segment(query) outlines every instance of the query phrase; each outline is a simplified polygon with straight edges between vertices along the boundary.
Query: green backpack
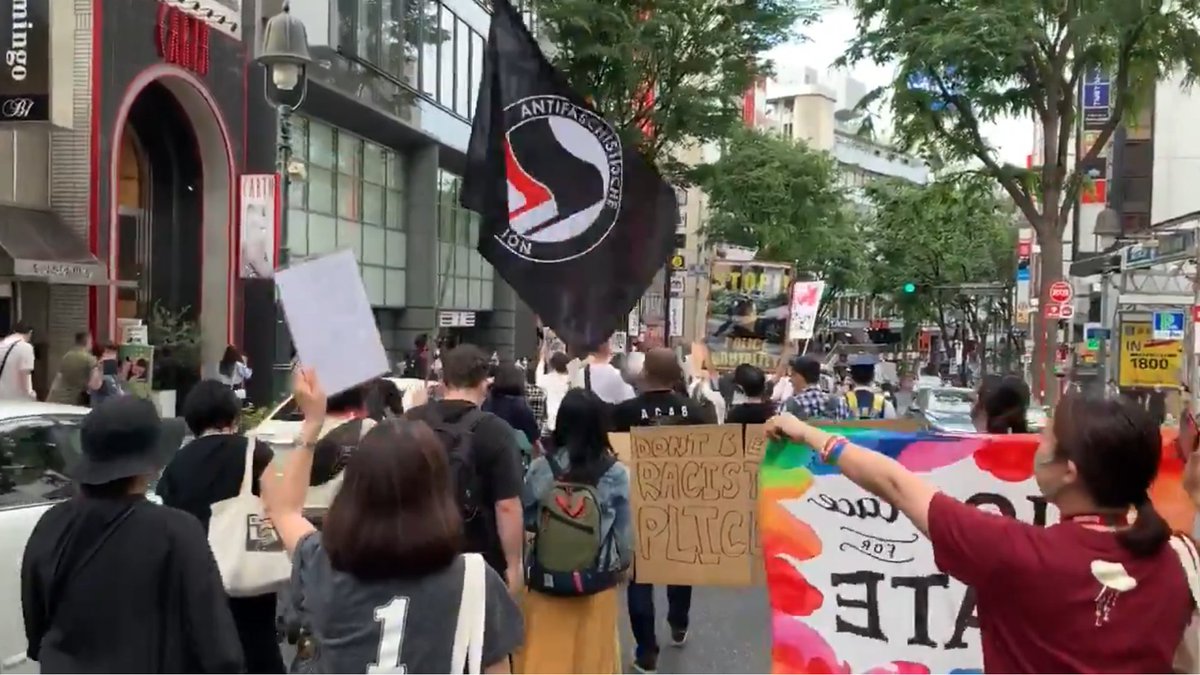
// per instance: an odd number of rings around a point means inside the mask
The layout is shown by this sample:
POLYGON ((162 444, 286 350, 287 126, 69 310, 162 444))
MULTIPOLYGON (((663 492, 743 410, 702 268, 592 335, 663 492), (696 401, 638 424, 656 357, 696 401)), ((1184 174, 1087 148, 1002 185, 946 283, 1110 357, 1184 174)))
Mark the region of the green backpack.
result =
POLYGON ((547 453, 546 458, 555 477, 553 487, 540 504, 527 577, 530 587, 548 594, 571 596, 591 595, 616 585, 620 572, 599 569, 603 554, 611 548, 614 526, 606 537, 601 534, 601 504, 596 486, 562 480, 563 471, 555 459, 547 453))

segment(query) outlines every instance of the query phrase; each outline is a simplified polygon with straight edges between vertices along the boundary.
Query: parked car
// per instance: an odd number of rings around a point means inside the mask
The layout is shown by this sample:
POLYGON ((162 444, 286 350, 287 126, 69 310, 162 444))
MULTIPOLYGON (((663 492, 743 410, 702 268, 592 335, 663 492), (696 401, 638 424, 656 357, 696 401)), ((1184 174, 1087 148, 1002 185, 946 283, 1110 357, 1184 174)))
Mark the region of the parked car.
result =
MULTIPOLYGON (((304 417, 290 396, 272 410, 250 433, 250 435, 269 444, 276 450, 289 450, 299 432, 304 417)), ((403 405, 406 410, 413 407, 413 395, 422 387, 426 386, 427 381, 413 378, 387 378, 399 388, 403 396, 403 405)))
POLYGON ((935 431, 962 433, 974 433, 975 429, 971 416, 974 392, 970 389, 954 387, 926 387, 918 389, 913 402, 906 413, 908 417, 919 420, 935 431))

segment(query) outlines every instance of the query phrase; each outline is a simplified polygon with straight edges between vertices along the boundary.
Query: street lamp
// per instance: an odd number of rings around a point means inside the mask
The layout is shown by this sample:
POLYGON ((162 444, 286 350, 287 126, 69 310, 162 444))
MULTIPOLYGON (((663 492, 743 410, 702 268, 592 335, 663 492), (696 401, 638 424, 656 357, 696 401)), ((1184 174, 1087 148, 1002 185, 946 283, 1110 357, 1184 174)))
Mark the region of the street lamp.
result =
MULTIPOLYGON (((312 62, 304 23, 290 13, 290 4, 285 0, 282 11, 268 20, 264 30, 262 49, 256 60, 266 69, 275 88, 275 96, 271 96, 264 78, 264 94, 268 102, 275 106, 277 115, 276 170, 279 177, 280 201, 283 205, 278 214, 281 236, 285 242, 288 235, 288 223, 291 170, 291 115, 302 104, 307 92, 307 68, 312 62)), ((291 364, 275 359, 272 395, 277 398, 286 389, 291 364)), ((278 265, 287 265, 288 250, 280 245, 278 265)), ((282 321, 276 327, 276 349, 283 343, 282 321)))
POLYGON ((285 2, 281 12, 268 20, 264 30, 262 50, 256 60, 270 71, 272 82, 279 91, 292 92, 301 87, 301 99, 306 86, 306 70, 311 61, 305 26, 302 21, 290 14, 290 3, 285 2))

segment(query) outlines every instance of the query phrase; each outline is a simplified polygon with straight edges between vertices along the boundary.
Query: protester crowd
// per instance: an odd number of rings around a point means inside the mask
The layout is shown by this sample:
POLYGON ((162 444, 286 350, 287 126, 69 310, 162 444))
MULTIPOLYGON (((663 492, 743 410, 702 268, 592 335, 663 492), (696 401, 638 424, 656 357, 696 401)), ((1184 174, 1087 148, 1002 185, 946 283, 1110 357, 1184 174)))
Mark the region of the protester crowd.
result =
MULTIPOLYGON (((849 386, 831 386, 818 361, 798 356, 780 379, 746 363, 721 376, 666 349, 652 349, 617 366, 606 343, 579 360, 554 352, 529 366, 498 361, 470 344, 420 356, 439 379, 406 410, 396 386, 384 378, 328 396, 311 370, 296 368, 292 394, 304 421, 293 447, 273 448, 239 432, 248 367, 235 350, 227 353, 213 378, 192 387, 181 409, 194 438, 180 449, 150 402, 120 393, 119 379, 81 336, 76 353, 64 357, 57 389, 87 389, 97 370, 118 388, 97 400, 81 428, 83 459, 72 471, 80 494, 43 515, 26 548, 20 577, 29 657, 45 672, 468 672, 583 673, 656 672, 661 648, 653 587, 634 581, 635 539, 629 469, 614 454, 607 434, 648 425, 766 424, 769 433, 805 443, 852 481, 896 506, 931 542, 939 568, 976 589, 985 666, 993 672, 1167 672, 1195 607, 1178 553, 1195 554, 1190 538, 1173 536, 1146 496, 1159 464, 1160 431, 1144 410, 1122 399, 1067 398, 1044 434, 1035 464, 1038 486, 1062 514, 1062 524, 1043 529, 991 514, 947 497, 896 462, 808 424, 809 420, 892 419, 909 399, 876 386, 870 358, 849 363, 849 386), (618 641, 622 591, 636 647, 628 662, 618 641), (296 645, 292 663, 283 662, 283 642, 296 645), (163 506, 145 499, 152 488, 163 506)), ((977 389, 972 417, 980 432, 1025 433, 1029 390, 1019 378, 992 376, 977 389)), ((689 639, 692 587, 667 586, 665 620, 669 645, 681 648, 689 639)), ((1185 452, 1192 489, 1200 485, 1192 446, 1185 452)))

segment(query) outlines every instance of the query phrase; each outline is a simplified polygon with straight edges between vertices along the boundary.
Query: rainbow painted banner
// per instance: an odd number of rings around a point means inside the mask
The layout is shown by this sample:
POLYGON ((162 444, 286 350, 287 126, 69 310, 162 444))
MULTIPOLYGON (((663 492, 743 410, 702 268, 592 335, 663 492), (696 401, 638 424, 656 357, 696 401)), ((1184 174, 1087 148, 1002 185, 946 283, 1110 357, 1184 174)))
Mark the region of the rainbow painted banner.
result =
MULTIPOLYGON (((808 446, 774 441, 767 448, 760 468, 759 521, 772 615, 774 673, 981 673, 982 659, 973 595, 959 582, 949 578, 947 586, 925 583, 921 579, 938 574, 931 547, 904 516, 841 476, 836 467, 822 465, 808 446)), ((1058 522, 1057 510, 1042 499, 1033 477, 1033 456, 1039 440, 1037 435, 981 436, 948 436, 846 427, 826 427, 830 432, 843 434, 854 442, 892 457, 951 496, 1040 525, 1058 522)), ((1190 532, 1194 510, 1180 484, 1182 464, 1171 449, 1175 432, 1164 429, 1164 455, 1159 476, 1151 491, 1152 500, 1174 528, 1190 532)))

